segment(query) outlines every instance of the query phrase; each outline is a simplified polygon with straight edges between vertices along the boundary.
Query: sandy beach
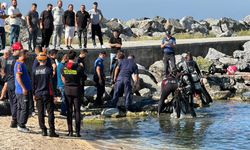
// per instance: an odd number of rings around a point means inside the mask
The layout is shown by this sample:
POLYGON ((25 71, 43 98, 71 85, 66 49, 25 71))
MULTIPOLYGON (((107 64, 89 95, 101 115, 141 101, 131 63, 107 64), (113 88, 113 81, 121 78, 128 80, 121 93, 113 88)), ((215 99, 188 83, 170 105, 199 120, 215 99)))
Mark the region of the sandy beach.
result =
POLYGON ((66 136, 67 132, 67 126, 66 121, 65 119, 61 119, 57 117, 55 120, 55 124, 57 133, 59 133, 60 137, 58 138, 43 137, 40 133, 40 131, 38 123, 37 116, 32 117, 28 119, 27 127, 31 129, 31 133, 21 133, 16 130, 18 129, 15 129, 9 128, 11 117, 7 116, 9 117, 0 117, 0 149, 3 150, 71 150, 69 149, 76 150, 89 150, 94 149, 87 141, 82 139, 76 138, 70 138, 66 136))

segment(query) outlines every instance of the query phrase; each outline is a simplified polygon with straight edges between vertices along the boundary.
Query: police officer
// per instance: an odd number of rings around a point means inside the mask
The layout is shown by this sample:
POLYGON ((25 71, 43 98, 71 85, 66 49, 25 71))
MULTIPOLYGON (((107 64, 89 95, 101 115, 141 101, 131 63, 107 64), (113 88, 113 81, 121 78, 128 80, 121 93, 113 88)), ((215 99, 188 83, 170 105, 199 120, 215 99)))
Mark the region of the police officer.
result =
POLYGON ((16 61, 18 58, 19 53, 23 48, 22 44, 18 42, 17 42, 13 44, 11 48, 12 48, 13 54, 7 59, 6 64, 5 70, 7 83, 8 93, 8 95, 10 102, 12 117, 12 119, 10 127, 12 128, 16 128, 17 126, 17 100, 15 92, 14 68, 16 61))
POLYGON ((81 137, 80 133, 81 125, 80 109, 81 105, 81 98, 80 100, 81 92, 82 88, 81 87, 83 84, 83 76, 84 72, 83 67, 76 62, 74 61, 76 57, 76 52, 72 50, 68 52, 68 55, 69 61, 68 61, 63 69, 62 71, 61 69, 62 79, 63 83, 64 81, 65 89, 65 93, 67 109, 67 114, 68 132, 68 136, 73 136, 72 120, 73 106, 74 106, 75 119, 76 129, 76 137, 81 137))
POLYGON ((158 104, 158 116, 161 114, 166 106, 170 106, 170 107, 172 106, 171 102, 166 104, 165 105, 165 101, 171 93, 174 95, 174 93, 178 87, 178 79, 176 77, 176 70, 172 70, 170 74, 168 74, 166 78, 164 78, 163 82, 162 80, 161 89, 161 95, 160 100, 158 104))
POLYGON ((39 125, 42 130, 42 134, 43 136, 47 136, 47 128, 45 125, 45 119, 44 121, 45 115, 44 111, 44 107, 45 105, 48 113, 48 118, 50 130, 49 135, 51 137, 59 137, 59 135, 55 133, 55 127, 54 118, 55 120, 54 113, 54 102, 50 95, 52 95, 52 87, 51 89, 52 83, 51 84, 52 73, 51 68, 47 67, 46 64, 47 58, 46 53, 42 52, 40 52, 37 57, 36 59, 37 59, 40 65, 33 71, 33 80, 32 84, 33 90, 34 99, 35 99, 37 103, 38 117, 39 125))
POLYGON ((166 35, 162 40, 161 47, 163 50, 164 54, 163 58, 164 66, 164 71, 165 75, 168 75, 169 74, 169 70, 174 69, 176 67, 175 52, 176 39, 175 38, 171 36, 171 32, 167 30, 166 35))
POLYGON ((138 68, 134 60, 134 56, 129 56, 128 59, 124 59, 120 61, 118 66, 116 67, 115 72, 114 81, 116 82, 115 85, 114 93, 112 101, 112 107, 114 107, 116 106, 119 99, 119 97, 122 93, 124 87, 125 97, 126 105, 125 103, 126 111, 132 111, 132 86, 131 84, 132 74, 135 74, 135 85, 137 82, 139 77, 138 68))
POLYGON ((102 99, 103 95, 105 92, 105 81, 104 64, 104 58, 106 57, 106 53, 107 52, 103 51, 99 53, 99 56, 96 60, 94 66, 94 77, 93 77, 96 84, 97 90, 97 95, 94 105, 96 107, 101 107, 103 105, 103 101, 102 99))

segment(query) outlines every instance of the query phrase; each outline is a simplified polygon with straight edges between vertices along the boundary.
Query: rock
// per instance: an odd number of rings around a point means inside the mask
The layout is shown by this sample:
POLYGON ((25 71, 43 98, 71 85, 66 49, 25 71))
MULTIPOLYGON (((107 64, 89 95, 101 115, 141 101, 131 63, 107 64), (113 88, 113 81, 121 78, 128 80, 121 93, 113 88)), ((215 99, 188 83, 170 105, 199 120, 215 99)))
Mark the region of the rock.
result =
POLYGON ((195 23, 191 25, 191 30, 194 32, 199 32, 203 34, 208 34, 209 32, 209 31, 206 25, 202 25, 199 23, 195 23))
POLYGON ((166 31, 171 31, 173 33, 180 33, 185 32, 185 28, 180 24, 179 20, 175 19, 168 19, 165 25, 164 26, 166 31))
POLYGON ((158 90, 159 86, 158 88, 157 83, 156 83, 151 79, 152 78, 147 75, 141 74, 139 76, 143 81, 142 89, 143 88, 149 88, 152 92, 153 90, 153 92, 158 90))
POLYGON ((97 90, 95 86, 85 86, 84 89, 85 89, 84 96, 89 100, 93 101, 95 99, 97 92, 97 90))
MULTIPOLYGON (((124 34, 120 34, 120 39, 121 37, 122 41, 129 41, 131 37, 128 36, 124 34)), ((131 31, 132 31, 132 30, 131 29, 131 31)))
POLYGON ((153 18, 153 21, 156 21, 160 23, 160 24, 164 24, 168 21, 164 18, 159 16, 157 16, 153 18))
POLYGON ((147 97, 148 98, 152 97, 152 94, 150 89, 144 88, 140 90, 139 93, 140 93, 142 97, 147 97))
POLYGON ((164 37, 166 33, 164 32, 155 32, 151 35, 154 37, 164 37))
POLYGON ((246 24, 250 25, 250 15, 246 16, 243 20, 246 24))
POLYGON ((237 21, 231 18, 223 17, 225 18, 220 19, 221 26, 223 26, 222 29, 224 32, 229 31, 237 32, 245 29, 242 28, 242 26, 239 21, 237 21))
POLYGON ((107 108, 109 109, 104 109, 101 113, 102 116, 107 117, 111 117, 115 118, 119 116, 119 109, 115 108, 107 108))
POLYGON ((210 92, 209 94, 211 95, 212 99, 217 100, 227 100, 230 96, 231 98, 232 94, 231 91, 227 90, 228 91, 218 91, 210 92))
POLYGON ((213 27, 211 26, 219 26, 220 20, 212 18, 208 18, 204 20, 209 24, 210 29, 211 28, 213 27))
POLYGON ((239 59, 244 59, 245 54, 246 52, 241 50, 237 50, 233 52, 233 57, 239 59))
POLYGON ((218 60, 223 64, 234 65, 236 65, 238 62, 238 60, 230 57, 223 57, 218 60))
POLYGON ((194 20, 193 17, 189 16, 185 16, 187 17, 183 17, 180 21, 180 24, 188 31, 190 31, 192 28, 192 24, 196 23, 197 21, 194 20))
POLYGON ((217 37, 231 37, 233 35, 233 31, 229 30, 221 34, 216 36, 217 37))
POLYGON ((109 22, 105 24, 107 25, 109 29, 113 30, 117 30, 121 32, 123 31, 123 26, 119 23, 117 23, 119 22, 115 20, 111 21, 113 20, 109 21, 109 22))
POLYGON ((217 36, 217 35, 221 35, 223 33, 221 27, 219 26, 214 26, 214 24, 211 28, 210 34, 211 33, 217 36))
POLYGON ((244 101, 249 101, 250 99, 250 92, 246 92, 242 94, 241 99, 244 101))
POLYGON ((0 116, 2 116, 11 115, 11 111, 9 102, 5 101, 0 101, 0 116))
POLYGON ((143 66, 139 64, 137 64, 138 69, 141 70, 145 70, 147 69, 143 66))
POLYGON ((145 30, 144 30, 140 28, 131 28, 131 29, 136 36, 140 37, 146 35, 147 35, 145 30))
POLYGON ((164 66, 163 61, 158 61, 156 62, 152 65, 149 67, 149 71, 153 74, 157 81, 157 82, 161 82, 163 78, 164 72, 164 66))
POLYGON ((221 58, 226 56, 226 55, 220 52, 213 48, 209 48, 209 50, 205 58, 211 60, 217 60, 221 58))
POLYGON ((151 31, 151 26, 153 22, 153 21, 149 19, 147 20, 139 21, 138 29, 139 27, 139 29, 143 29, 145 31, 143 32, 147 32, 151 31))
POLYGON ((182 59, 184 59, 182 55, 175 55, 176 63, 177 64, 182 61, 184 60, 182 59))
MULTIPOLYGON (((123 34, 129 37, 135 36, 134 35, 134 34, 130 27, 125 27, 122 32, 123 34)), ((120 36, 121 38, 121 35, 120 36)))
POLYGON ((244 51, 246 51, 250 52, 250 41, 249 41, 245 43, 244 42, 243 49, 244 47, 244 51))
POLYGON ((138 28, 139 23, 136 19, 132 19, 128 21, 127 20, 126 24, 128 27, 133 28, 138 28))
POLYGON ((156 21, 153 21, 151 25, 151 31, 154 32, 165 32, 165 30, 164 25, 156 21))

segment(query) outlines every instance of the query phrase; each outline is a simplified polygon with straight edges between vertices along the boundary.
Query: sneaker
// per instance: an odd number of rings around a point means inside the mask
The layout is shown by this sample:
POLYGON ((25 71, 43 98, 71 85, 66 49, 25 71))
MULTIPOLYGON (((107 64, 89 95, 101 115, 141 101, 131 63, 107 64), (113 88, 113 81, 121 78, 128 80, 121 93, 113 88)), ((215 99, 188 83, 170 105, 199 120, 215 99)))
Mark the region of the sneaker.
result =
POLYGON ((30 130, 26 127, 22 127, 18 126, 17 129, 19 132, 28 133, 29 133, 30 130))
POLYGON ((70 47, 68 46, 65 47, 67 48, 65 49, 70 50, 70 47))
POLYGON ((107 48, 103 45, 101 45, 101 48, 103 49, 107 48))
POLYGON ((12 119, 10 126, 12 128, 17 128, 17 121, 13 120, 12 119))
POLYGON ((95 45, 92 46, 95 48, 97 48, 97 46, 95 45))
POLYGON ((70 49, 74 49, 71 45, 70 47, 69 45, 70 49))
POLYGON ((79 46, 79 49, 82 49, 82 46, 79 46))
POLYGON ((62 50, 64 49, 60 46, 59 45, 58 50, 62 50))
POLYGON ((34 112, 32 112, 29 116, 29 118, 34 117, 35 117, 36 113, 34 112))

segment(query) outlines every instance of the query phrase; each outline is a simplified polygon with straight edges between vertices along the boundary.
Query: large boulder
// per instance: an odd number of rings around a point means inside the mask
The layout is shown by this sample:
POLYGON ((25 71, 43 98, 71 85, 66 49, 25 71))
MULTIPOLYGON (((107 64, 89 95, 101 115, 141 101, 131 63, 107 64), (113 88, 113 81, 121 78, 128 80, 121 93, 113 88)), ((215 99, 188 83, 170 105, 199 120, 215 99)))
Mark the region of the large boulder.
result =
POLYGON ((165 32, 165 30, 164 25, 156 21, 153 21, 151 25, 151 27, 150 31, 155 32, 165 32))
POLYGON ((246 16, 243 20, 246 24, 250 25, 250 15, 246 16))
POLYGON ((153 92, 157 91, 158 89, 159 91, 159 88, 156 82, 153 80, 152 79, 150 76, 142 74, 139 74, 139 77, 143 80, 143 84, 141 88, 147 88, 151 90, 153 92))
POLYGON ((152 97, 152 93, 150 89, 146 88, 144 88, 139 91, 139 92, 143 98, 144 97, 151 98, 152 97))
POLYGON ((212 99, 217 100, 226 100, 232 96, 232 92, 228 90, 226 91, 217 91, 211 92, 209 93, 212 98, 212 99))
POLYGON ((220 23, 222 27, 223 32, 230 31, 236 32, 239 31, 244 30, 244 29, 241 23, 240 22, 233 19, 232 18, 228 18, 224 17, 225 18, 220 19, 220 23))
POLYGON ((159 22, 160 24, 164 24, 168 21, 164 18, 159 16, 157 16, 153 18, 153 20, 159 22))
POLYGON ((219 26, 220 20, 212 18, 208 18, 204 20, 209 24, 210 29, 211 28, 213 27, 211 26, 219 26))
POLYGON ((104 109, 101 113, 102 116, 106 117, 110 117, 117 118, 118 117, 120 113, 119 109, 115 108, 107 108, 109 109, 104 109))
POLYGON ((191 30, 194 32, 199 32, 203 34, 208 34, 209 31, 206 25, 203 25, 199 23, 195 23, 191 25, 191 30))
POLYGON ((153 74, 157 81, 157 82, 161 82, 163 80, 164 72, 164 66, 163 61, 158 61, 156 62, 149 67, 149 71, 153 74))
POLYGON ((221 58, 226 56, 226 54, 220 52, 213 48, 209 48, 209 50, 205 58, 211 60, 217 60, 221 58))
POLYGON ((134 35, 134 34, 130 27, 124 27, 124 28, 121 35, 120 36, 123 34, 129 37, 135 36, 134 35))
POLYGON ((223 63, 221 64, 235 65, 238 63, 238 59, 236 59, 229 57, 221 57, 223 58, 219 58, 219 62, 223 63))
POLYGON ((165 30, 170 31, 173 33, 180 33, 185 32, 185 28, 180 24, 179 20, 175 19, 168 19, 164 26, 165 26, 165 30))
POLYGON ((115 20, 111 21, 110 21, 107 23, 105 24, 107 25, 109 29, 113 30, 117 30, 121 32, 123 31, 123 27, 122 24, 119 23, 115 20))
POLYGON ((138 28, 139 24, 139 23, 136 19, 132 19, 128 21, 127 20, 126 24, 128 27, 133 28, 138 28))
POLYGON ((138 37, 140 37, 146 35, 147 35, 147 33, 144 29, 138 28, 131 28, 132 32, 138 37))
POLYGON ((85 92, 84 90, 84 95, 88 100, 93 101, 94 99, 97 95, 95 94, 97 94, 97 90, 95 86, 85 86, 84 88, 85 92))
POLYGON ((250 41, 249 41, 245 43, 244 42, 243 49, 244 47, 244 51, 249 51, 250 53, 250 41))
POLYGON ((180 24, 188 31, 190 31, 192 28, 192 24, 196 23, 198 21, 195 21, 193 17, 189 16, 187 16, 183 17, 180 21, 180 24))
POLYGON ((242 94, 241 99, 244 101, 250 101, 250 92, 246 92, 242 94))
POLYGON ((220 26, 217 26, 213 25, 212 27, 211 25, 211 29, 210 33, 211 33, 217 36, 222 34, 223 32, 220 26))

